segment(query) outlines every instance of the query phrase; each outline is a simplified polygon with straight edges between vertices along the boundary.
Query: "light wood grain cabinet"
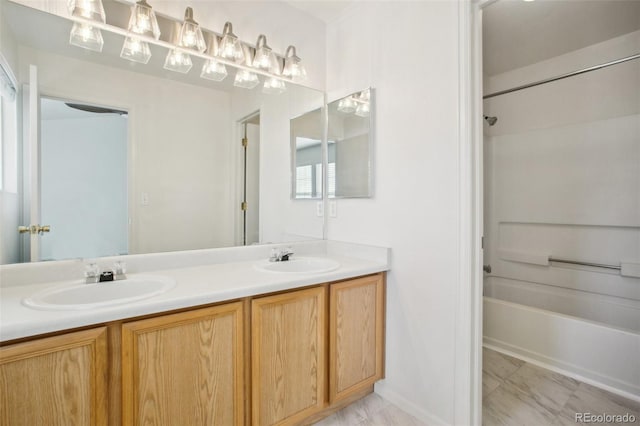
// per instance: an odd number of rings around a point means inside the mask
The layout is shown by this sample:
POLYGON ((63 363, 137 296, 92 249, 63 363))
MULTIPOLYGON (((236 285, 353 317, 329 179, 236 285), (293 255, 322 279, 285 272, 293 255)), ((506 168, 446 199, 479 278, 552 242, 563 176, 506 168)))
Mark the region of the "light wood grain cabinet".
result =
POLYGON ((2 347, 0 351, 0 424, 4 426, 37 425, 107 425, 107 350, 106 327, 94 329, 76 332, 2 347))
POLYGON ((217 306, 126 323, 122 327, 123 425, 242 425, 244 421, 244 384, 243 311, 241 301, 217 306))
POLYGON ((302 420, 323 409, 325 403, 326 381, 326 286, 313 288, 254 299, 252 305, 252 425, 288 425, 299 424, 302 420))
POLYGON ((372 385, 383 376, 384 324, 384 276, 379 274, 333 284, 330 288, 329 331, 330 340, 329 349, 329 397, 332 404, 346 398, 372 385))

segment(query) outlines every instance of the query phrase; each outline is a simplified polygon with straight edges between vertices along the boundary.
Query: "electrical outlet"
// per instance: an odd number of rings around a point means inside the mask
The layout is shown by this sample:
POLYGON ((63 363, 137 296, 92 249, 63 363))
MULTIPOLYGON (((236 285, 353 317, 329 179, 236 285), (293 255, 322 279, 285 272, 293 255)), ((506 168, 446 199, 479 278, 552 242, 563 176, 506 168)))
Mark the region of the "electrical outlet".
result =
POLYGON ((329 216, 334 218, 337 217, 337 202, 335 201, 329 201, 329 216))
POLYGON ((324 202, 321 201, 316 203, 316 214, 318 217, 322 217, 324 214, 324 202))
POLYGON ((146 192, 142 192, 141 197, 141 205, 145 206, 149 205, 149 194, 146 192))

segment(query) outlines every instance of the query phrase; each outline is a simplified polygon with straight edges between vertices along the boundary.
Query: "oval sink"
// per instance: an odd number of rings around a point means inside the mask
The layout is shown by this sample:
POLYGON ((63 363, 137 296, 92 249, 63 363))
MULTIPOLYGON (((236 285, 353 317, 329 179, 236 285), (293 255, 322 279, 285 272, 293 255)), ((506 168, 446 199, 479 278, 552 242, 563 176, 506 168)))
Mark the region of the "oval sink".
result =
POLYGON ((258 269, 270 272, 295 273, 320 273, 329 272, 337 269, 340 267, 340 263, 332 259, 315 257, 292 257, 289 261, 273 262, 265 261, 256 265, 258 269))
POLYGON ((44 290, 30 297, 23 299, 23 304, 32 308, 47 310, 75 310, 92 309, 137 301, 152 297, 167 291, 175 286, 175 280, 166 277, 150 275, 135 275, 123 280, 91 284, 78 284, 66 285, 44 290))

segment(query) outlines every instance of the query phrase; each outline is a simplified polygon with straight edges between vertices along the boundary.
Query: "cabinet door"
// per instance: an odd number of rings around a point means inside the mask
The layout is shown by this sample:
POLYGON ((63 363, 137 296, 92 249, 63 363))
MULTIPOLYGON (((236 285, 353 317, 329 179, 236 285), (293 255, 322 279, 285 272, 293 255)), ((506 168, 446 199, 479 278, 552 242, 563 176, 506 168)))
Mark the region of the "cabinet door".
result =
POLYGON ((330 403, 338 401, 371 385, 376 381, 382 378, 383 372, 384 326, 384 275, 380 274, 330 285, 330 350, 329 375, 330 403))
POLYGON ((106 327, 100 327, 95 329, 70 333, 8 346, 0 348, 0 425, 107 425, 107 352, 106 327))
POLYGON ((123 425, 243 425, 243 326, 242 303, 238 302, 126 323, 122 327, 123 425))
POLYGON ((325 403, 326 345, 326 287, 314 288, 254 299, 252 305, 252 424, 260 426, 293 424, 322 409, 325 403))

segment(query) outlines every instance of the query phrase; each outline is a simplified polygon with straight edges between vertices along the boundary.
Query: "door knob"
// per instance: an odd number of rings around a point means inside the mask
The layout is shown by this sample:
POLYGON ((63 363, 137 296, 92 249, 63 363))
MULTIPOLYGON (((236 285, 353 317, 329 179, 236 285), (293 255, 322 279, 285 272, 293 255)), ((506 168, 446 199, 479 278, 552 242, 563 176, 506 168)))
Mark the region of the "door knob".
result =
POLYGON ((487 273, 491 273, 492 270, 491 265, 483 265, 483 271, 487 273))
POLYGON ((24 234, 22 233, 37 234, 42 235, 46 233, 50 232, 51 229, 49 225, 42 225, 44 226, 36 225, 32 225, 30 226, 19 226, 18 229, 19 233, 24 234))

